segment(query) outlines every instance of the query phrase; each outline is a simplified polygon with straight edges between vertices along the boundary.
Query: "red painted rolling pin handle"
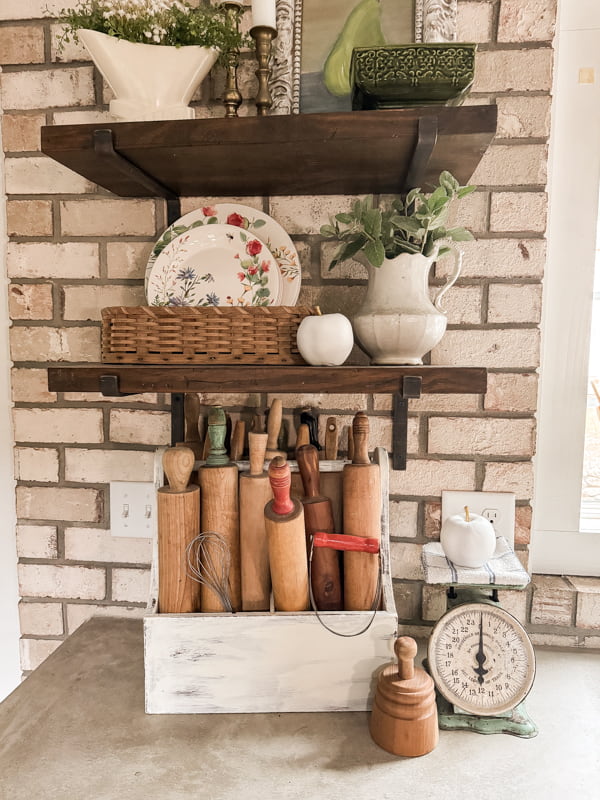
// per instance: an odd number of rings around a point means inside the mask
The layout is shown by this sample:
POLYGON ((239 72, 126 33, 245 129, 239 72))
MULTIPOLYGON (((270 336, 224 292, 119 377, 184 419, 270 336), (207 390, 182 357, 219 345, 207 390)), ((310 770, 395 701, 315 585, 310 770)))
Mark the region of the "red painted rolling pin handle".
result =
POLYGON ((379 553, 379 540, 375 538, 371 538, 323 532, 317 532, 313 534, 312 541, 314 547, 328 547, 338 550, 362 552, 375 554, 379 553))

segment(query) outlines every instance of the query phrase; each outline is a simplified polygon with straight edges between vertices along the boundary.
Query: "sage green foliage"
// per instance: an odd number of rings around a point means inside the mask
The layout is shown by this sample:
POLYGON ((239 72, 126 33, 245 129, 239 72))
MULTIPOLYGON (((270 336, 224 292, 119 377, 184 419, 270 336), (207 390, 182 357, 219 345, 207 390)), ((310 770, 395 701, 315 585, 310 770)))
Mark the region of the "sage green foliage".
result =
POLYGON ((374 267, 380 267, 386 258, 390 259, 402 253, 420 253, 427 257, 434 255, 437 251, 440 256, 449 251, 444 241, 468 241, 473 239, 472 233, 461 227, 447 228, 445 224, 452 201, 460 199, 476 189, 473 185, 461 186, 449 172, 445 171, 440 174, 438 186, 429 194, 423 193, 420 188, 411 189, 404 197, 396 197, 380 207, 375 205, 372 195, 356 201, 350 211, 336 214, 327 225, 321 226, 321 234, 328 238, 336 238, 342 243, 330 264, 329 269, 361 252, 374 267))
POLYGON ((59 52, 71 40, 78 41, 77 29, 86 29, 96 31, 135 43, 174 46, 196 45, 217 48, 220 52, 219 58, 222 62, 230 51, 251 45, 249 37, 238 32, 228 15, 223 5, 212 6, 205 3, 195 7, 185 0, 170 2, 163 0, 80 0, 73 9, 62 9, 57 19, 66 26, 58 41, 59 52))

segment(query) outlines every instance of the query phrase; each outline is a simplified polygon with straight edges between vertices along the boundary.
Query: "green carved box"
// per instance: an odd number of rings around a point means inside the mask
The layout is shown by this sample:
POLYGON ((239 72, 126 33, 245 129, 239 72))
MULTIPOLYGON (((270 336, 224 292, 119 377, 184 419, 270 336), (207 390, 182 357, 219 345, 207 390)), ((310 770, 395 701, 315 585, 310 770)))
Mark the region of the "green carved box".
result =
POLYGON ((473 84, 476 44, 450 43, 412 44, 354 48, 351 63, 351 74, 353 87, 352 104, 354 110, 393 108, 437 104, 457 106, 461 104, 473 84))

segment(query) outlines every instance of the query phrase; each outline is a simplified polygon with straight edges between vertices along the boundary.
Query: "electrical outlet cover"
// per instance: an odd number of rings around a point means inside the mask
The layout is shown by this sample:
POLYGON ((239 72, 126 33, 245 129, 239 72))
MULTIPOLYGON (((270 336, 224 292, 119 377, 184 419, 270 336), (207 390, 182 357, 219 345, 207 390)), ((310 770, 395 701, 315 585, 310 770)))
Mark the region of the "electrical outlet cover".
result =
POLYGON ((115 481, 110 483, 110 512, 111 532, 112 536, 134 538, 152 538, 155 534, 157 513, 156 506, 156 489, 153 482, 137 482, 115 481))
POLYGON ((487 517, 493 524, 497 536, 504 536, 512 548, 514 546, 515 518, 515 503, 516 497, 514 493, 503 492, 450 491, 445 489, 442 493, 442 508, 441 517, 442 521, 452 515, 464 513, 464 507, 468 506, 470 512, 476 514, 487 517))

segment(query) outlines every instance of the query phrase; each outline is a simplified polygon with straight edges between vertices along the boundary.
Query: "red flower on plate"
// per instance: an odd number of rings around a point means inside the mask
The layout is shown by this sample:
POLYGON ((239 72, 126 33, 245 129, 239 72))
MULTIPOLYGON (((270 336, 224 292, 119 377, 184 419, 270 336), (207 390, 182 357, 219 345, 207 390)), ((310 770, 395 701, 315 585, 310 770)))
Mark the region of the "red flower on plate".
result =
POLYGON ((213 207, 203 207, 202 210, 203 215, 207 217, 212 217, 217 215, 217 210, 213 207))
POLYGON ((256 275, 258 271, 257 267, 252 267, 248 268, 248 274, 254 276, 252 275, 256 275))
POLYGON ((263 247, 262 243, 258 240, 250 240, 246 245, 246 250, 249 255, 254 256, 260 253, 263 247))
POLYGON ((265 273, 269 272, 269 264, 267 261, 263 261, 261 264, 261 270, 264 274, 265 273))
POLYGON ((238 272, 237 275, 237 277, 240 282, 243 281, 246 276, 245 275, 243 272, 238 272))
POLYGON ((245 221, 244 217, 237 213, 232 213, 228 215, 227 220, 226 219, 227 224, 239 227, 245 227, 245 221))

